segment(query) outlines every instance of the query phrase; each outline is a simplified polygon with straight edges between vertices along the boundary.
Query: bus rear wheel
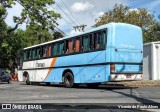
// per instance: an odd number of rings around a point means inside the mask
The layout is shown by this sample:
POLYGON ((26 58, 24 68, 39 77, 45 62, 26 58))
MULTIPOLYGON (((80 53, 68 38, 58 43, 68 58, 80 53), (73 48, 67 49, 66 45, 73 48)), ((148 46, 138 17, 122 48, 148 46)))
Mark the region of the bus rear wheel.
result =
POLYGON ((66 74, 65 72, 64 79, 64 83, 67 88, 72 88, 74 85, 74 81, 73 74, 69 72, 67 72, 66 74))

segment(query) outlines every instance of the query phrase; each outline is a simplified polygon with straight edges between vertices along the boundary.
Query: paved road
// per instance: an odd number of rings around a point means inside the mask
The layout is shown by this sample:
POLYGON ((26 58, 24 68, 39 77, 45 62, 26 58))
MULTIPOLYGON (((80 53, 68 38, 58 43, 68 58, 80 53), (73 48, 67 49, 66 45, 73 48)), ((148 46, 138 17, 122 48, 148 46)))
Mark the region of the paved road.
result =
POLYGON ((118 87, 114 87, 106 85, 101 85, 100 87, 96 88, 89 88, 84 85, 81 86, 77 88, 66 88, 60 85, 56 85, 46 86, 45 84, 37 85, 26 85, 22 82, 12 82, 12 84, 0 83, 0 103, 160 103, 160 87, 146 87, 136 88, 118 87))

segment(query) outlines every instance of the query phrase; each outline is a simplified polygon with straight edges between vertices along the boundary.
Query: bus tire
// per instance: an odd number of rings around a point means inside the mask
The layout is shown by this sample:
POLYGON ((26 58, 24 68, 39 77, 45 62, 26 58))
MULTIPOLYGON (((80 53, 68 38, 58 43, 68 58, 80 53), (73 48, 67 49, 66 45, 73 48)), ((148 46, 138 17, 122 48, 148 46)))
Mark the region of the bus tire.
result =
POLYGON ((72 74, 73 73, 67 72, 66 72, 64 76, 64 83, 67 88, 72 88, 74 85, 74 78, 72 74))
POLYGON ((29 75, 27 73, 26 80, 26 84, 29 85, 31 84, 29 77, 29 75))

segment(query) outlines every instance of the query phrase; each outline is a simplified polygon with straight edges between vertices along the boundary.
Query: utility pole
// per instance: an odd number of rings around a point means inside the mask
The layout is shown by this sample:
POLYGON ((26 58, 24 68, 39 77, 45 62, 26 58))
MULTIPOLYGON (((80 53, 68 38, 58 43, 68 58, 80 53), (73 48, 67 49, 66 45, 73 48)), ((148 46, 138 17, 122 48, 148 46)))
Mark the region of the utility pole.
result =
POLYGON ((76 30, 74 31, 80 30, 78 31, 83 31, 84 33, 84 30, 87 25, 81 24, 83 25, 78 26, 74 26, 72 27, 76 30))

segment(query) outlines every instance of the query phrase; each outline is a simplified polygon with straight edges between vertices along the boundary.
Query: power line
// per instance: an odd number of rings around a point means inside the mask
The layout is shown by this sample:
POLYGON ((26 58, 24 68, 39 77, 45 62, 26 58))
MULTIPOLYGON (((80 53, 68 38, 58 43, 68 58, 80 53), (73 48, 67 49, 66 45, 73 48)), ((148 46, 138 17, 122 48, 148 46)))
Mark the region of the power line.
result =
MULTIPOLYGON (((65 33, 55 25, 53 26, 55 27, 54 29, 56 32, 60 32, 66 36, 68 35, 65 33), (57 28, 55 29, 55 28, 57 28), (56 30, 56 29, 58 29, 56 30), (57 31, 58 30, 58 31, 57 31)), ((47 19, 49 21, 49 20, 47 19)))
POLYGON ((56 26, 55 26, 60 32, 66 36, 68 35, 65 33, 56 26))
MULTIPOLYGON (((62 20, 63 18, 65 22, 66 21, 69 25, 72 23, 68 22, 62 15, 62 20)), ((54 11, 53 7, 49 6, 53 9, 54 11)))
POLYGON ((61 0, 64 5, 71 14, 76 21, 77 21, 79 25, 81 25, 77 19, 75 17, 68 7, 64 2, 65 1, 61 0))
POLYGON ((72 4, 70 0, 66 0, 68 1, 71 6, 72 4))
POLYGON ((66 13, 57 3, 56 4, 55 2, 56 6, 58 6, 61 11, 72 21, 75 25, 77 25, 66 13))
MULTIPOLYGON (((57 30, 59 30, 63 34, 67 36, 68 35, 58 28, 57 26, 55 26, 56 29, 54 29, 56 32, 59 32, 57 30), (58 29, 56 30, 56 29, 58 29)), ((72 23, 68 22, 64 17, 62 17, 70 25, 72 23)), ((48 6, 54 10, 53 6, 48 6)))

